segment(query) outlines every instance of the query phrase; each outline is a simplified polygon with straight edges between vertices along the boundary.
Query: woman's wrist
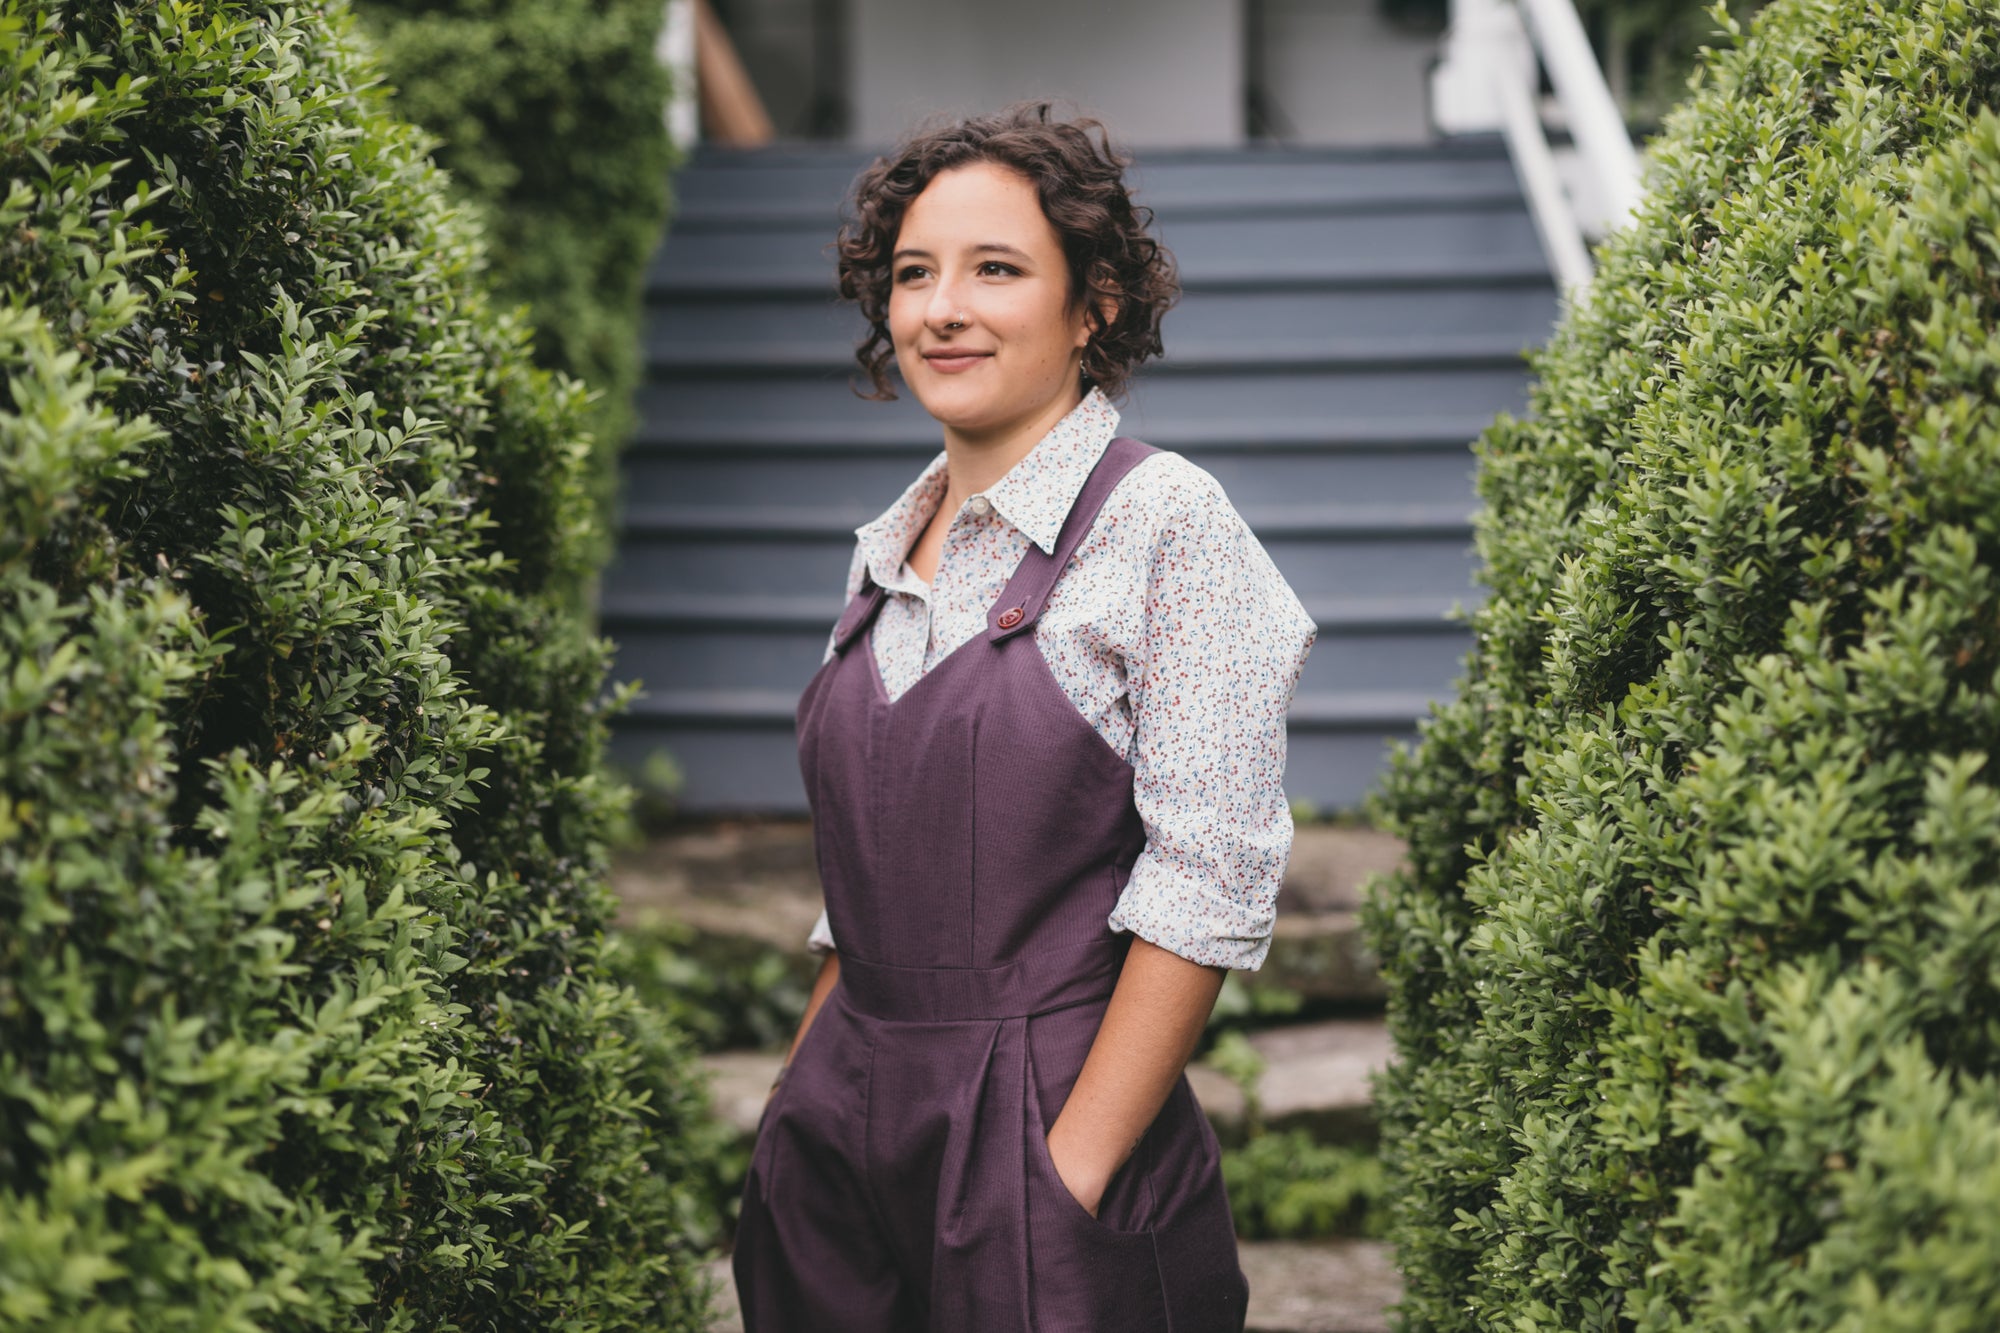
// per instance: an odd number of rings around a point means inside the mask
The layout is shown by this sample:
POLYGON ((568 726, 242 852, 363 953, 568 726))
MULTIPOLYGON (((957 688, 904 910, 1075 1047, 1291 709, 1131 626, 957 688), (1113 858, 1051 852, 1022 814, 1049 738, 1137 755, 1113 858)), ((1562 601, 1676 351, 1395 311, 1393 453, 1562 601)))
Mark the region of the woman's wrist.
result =
POLYGON ((1064 1120, 1060 1115, 1047 1138, 1050 1157, 1062 1182, 1079 1204, 1093 1216, 1097 1215, 1104 1193, 1122 1161, 1104 1161, 1102 1152, 1094 1152, 1088 1139, 1078 1143, 1068 1131, 1064 1120))

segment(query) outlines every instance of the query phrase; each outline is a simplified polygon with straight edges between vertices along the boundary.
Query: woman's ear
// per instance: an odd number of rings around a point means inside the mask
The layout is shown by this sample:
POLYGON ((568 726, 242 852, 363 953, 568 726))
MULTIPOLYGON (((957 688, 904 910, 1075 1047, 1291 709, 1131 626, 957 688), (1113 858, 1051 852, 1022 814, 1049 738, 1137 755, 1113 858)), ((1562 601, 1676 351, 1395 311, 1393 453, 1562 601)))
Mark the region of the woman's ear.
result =
POLYGON ((1082 348, 1094 337, 1113 326, 1122 307, 1122 303, 1117 297, 1105 296, 1098 299, 1094 312, 1097 317, 1094 321, 1086 318, 1083 322, 1077 346, 1082 348))

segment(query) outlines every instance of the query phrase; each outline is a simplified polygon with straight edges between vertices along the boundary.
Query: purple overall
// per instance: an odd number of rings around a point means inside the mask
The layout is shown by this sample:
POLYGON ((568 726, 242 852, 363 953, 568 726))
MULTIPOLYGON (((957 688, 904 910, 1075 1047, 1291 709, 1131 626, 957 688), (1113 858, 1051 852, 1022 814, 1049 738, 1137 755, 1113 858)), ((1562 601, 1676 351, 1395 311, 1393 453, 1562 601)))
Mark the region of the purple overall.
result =
POLYGON ((1045 1133, 1064 1104, 1098 1028, 1130 941, 1105 924, 1145 840, 1129 765, 1092 729, 1053 677, 1031 633, 1052 588, 1117 482, 1153 448, 1123 437, 1110 443, 1073 504, 1051 557, 1032 544, 989 616, 989 624, 891 703, 865 635, 886 594, 867 582, 842 614, 833 654, 808 686, 797 709, 801 763, 815 824, 818 863, 840 959, 840 976, 764 1115, 745 1186, 734 1267, 748 1333, 1240 1333, 1247 1299, 1214 1136, 1183 1077, 1092 1217, 1065 1188, 1049 1157, 1045 1133))

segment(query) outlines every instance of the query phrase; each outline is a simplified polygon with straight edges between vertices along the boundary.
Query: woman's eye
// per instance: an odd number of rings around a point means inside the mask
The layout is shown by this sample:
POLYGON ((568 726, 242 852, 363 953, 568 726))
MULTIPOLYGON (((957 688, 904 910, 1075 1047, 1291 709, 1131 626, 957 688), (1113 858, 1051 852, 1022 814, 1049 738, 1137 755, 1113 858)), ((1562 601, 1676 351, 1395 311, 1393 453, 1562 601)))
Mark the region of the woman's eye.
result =
POLYGON ((898 283, 914 281, 928 275, 928 270, 918 265, 910 265, 897 270, 895 277, 898 283))
POLYGON ((1018 270, 1012 266, 998 261, 987 261, 980 266, 980 272, 982 276, 1005 276, 1018 274, 1018 270))

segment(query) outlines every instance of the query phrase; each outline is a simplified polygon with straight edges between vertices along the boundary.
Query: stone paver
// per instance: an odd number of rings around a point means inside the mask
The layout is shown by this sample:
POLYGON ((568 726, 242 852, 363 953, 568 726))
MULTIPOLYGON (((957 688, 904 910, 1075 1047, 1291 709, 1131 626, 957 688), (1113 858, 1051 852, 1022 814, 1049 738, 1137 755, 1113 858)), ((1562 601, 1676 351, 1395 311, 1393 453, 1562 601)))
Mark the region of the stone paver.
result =
MULTIPOLYGON (((1267 1130, 1278 1132, 1304 1128, 1322 1143, 1350 1143, 1372 1139, 1375 1131, 1370 1078, 1394 1058, 1385 1023, 1379 1018, 1333 1020, 1273 1028, 1251 1035, 1250 1043, 1266 1062, 1257 1088, 1267 1130)), ((1247 1108, 1241 1091, 1233 1081, 1206 1065, 1197 1064, 1189 1069, 1190 1083, 1224 1144, 1239 1144, 1244 1137, 1247 1108)))
POLYGON ((1354 912, 1361 907, 1363 886, 1371 875, 1393 869, 1403 862, 1405 843, 1391 835, 1371 829, 1304 825, 1295 828, 1293 845, 1281 893, 1280 911, 1301 910, 1308 912, 1354 912))
MULTIPOLYGON (((1353 1240, 1305 1242, 1260 1241, 1240 1244, 1240 1261, 1252 1289, 1246 1333, 1387 1333, 1386 1307, 1401 1298, 1401 1287, 1390 1248, 1381 1242, 1353 1240)), ((718 1285, 715 1319, 709 1333, 742 1333, 743 1329, 727 1258, 713 1261, 706 1270, 718 1285)))
POLYGON ((682 922, 701 934, 735 937, 801 953, 821 905, 809 820, 730 820, 694 826, 653 839, 640 849, 622 855, 612 869, 612 886, 621 901, 621 919, 630 922, 652 911, 682 922))
POLYGON ((706 1275, 716 1284, 714 1308, 715 1317, 709 1326, 708 1333, 743 1333, 744 1327, 736 1294, 729 1258, 723 1257, 711 1261, 705 1268, 706 1275))
POLYGON ((754 1134, 763 1111, 769 1089, 783 1062, 782 1052, 732 1051, 708 1054, 701 1058, 701 1065, 709 1076, 711 1101, 717 1116, 746 1137, 754 1134))
POLYGON ((1401 1284, 1390 1247, 1383 1242, 1359 1240, 1245 1242, 1240 1247, 1241 1262, 1252 1291, 1246 1333, 1385 1333, 1389 1326, 1386 1308, 1401 1298, 1401 1284))
POLYGON ((1385 1023, 1380 1019, 1347 1019, 1270 1029, 1253 1035, 1249 1043, 1267 1060, 1259 1090, 1267 1126, 1273 1129, 1308 1128, 1323 1142, 1342 1142, 1373 1131, 1371 1076, 1388 1065, 1395 1054, 1385 1023))
POLYGON ((1247 984, 1260 988, 1289 991, 1309 1000, 1377 1003, 1387 994, 1375 959, 1365 943, 1359 914, 1345 911, 1313 912, 1287 909, 1281 902, 1265 964, 1258 972, 1248 975, 1247 984))

